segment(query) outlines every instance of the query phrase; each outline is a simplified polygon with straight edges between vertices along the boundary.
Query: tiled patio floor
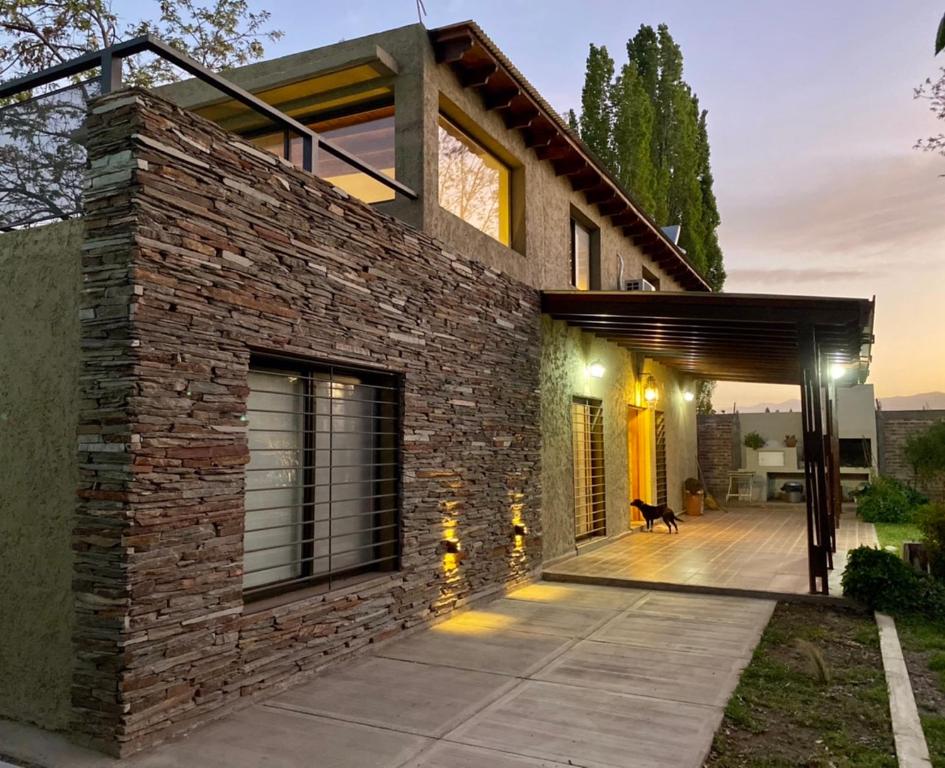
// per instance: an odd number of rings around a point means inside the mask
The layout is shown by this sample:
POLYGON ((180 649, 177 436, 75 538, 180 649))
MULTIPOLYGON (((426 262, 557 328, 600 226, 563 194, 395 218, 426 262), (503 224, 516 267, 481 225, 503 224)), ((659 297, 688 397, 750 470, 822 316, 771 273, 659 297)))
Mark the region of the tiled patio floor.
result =
POLYGON ((773 601, 579 585, 537 583, 381 649, 373 656, 316 678, 262 704, 251 706, 178 740, 130 760, 116 761, 70 746, 63 739, 0 721, 0 754, 11 752, 48 768, 462 768, 699 768, 708 750, 725 705, 773 610, 773 601))
MULTIPOLYGON (((669 535, 660 521, 652 533, 639 531, 545 569, 546 578, 557 580, 569 577, 611 579, 642 583, 652 583, 804 595, 809 592, 805 511, 802 505, 773 504, 763 507, 735 507, 726 512, 709 510, 701 517, 682 516, 679 535, 669 535)), ((877 541, 873 524, 860 522, 852 512, 844 512, 838 532, 838 549, 830 579, 831 595, 840 595, 840 580, 848 551, 860 545, 875 545, 877 541)))

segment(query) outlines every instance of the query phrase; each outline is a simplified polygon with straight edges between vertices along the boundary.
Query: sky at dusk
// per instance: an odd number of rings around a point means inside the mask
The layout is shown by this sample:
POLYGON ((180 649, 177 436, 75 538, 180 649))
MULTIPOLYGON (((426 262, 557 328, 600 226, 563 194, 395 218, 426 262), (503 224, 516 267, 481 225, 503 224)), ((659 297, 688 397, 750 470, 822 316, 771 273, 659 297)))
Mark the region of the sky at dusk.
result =
MULTIPOLYGON (((579 106, 588 43, 605 44, 619 63, 625 58, 625 42, 641 24, 667 23, 685 55, 685 77, 708 110, 715 188, 723 220, 720 236, 729 275, 726 291, 877 297, 876 342, 870 379, 882 397, 945 389, 945 158, 912 150, 916 139, 943 130, 925 104, 913 99, 913 88, 945 64, 945 53, 936 61, 932 55, 934 33, 943 11, 941 0, 876 1, 850 0, 735 1, 531 0, 426 0, 428 27, 474 18, 557 110, 579 106)), ((415 0, 272 0, 272 23, 287 34, 266 50, 269 58, 417 21, 415 0)), ((717 390, 716 407, 797 398, 797 388, 723 384, 717 390)), ((146 2, 117 2, 119 10, 148 7, 146 2)))

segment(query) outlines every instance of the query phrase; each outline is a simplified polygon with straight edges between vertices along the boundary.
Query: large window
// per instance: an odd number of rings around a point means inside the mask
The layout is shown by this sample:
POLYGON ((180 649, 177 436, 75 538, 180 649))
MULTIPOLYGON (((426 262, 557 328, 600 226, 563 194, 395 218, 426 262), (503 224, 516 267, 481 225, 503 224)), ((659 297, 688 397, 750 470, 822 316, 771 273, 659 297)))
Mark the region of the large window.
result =
POLYGON ((441 114, 439 121, 438 180, 438 196, 440 206, 504 244, 511 245, 510 215, 511 211, 510 184, 510 169, 482 146, 441 114))
POLYGON ((318 583, 329 589, 335 579, 375 571, 397 569, 399 553, 399 431, 400 391, 398 379, 391 375, 321 366, 256 359, 250 371, 248 409, 250 462, 246 471, 243 583, 247 598, 318 583))
MULTIPOLYGON (((393 105, 334 116, 326 119, 303 121, 307 126, 363 161, 395 179, 395 126, 393 105)), ((317 155, 316 170, 318 176, 334 184, 364 202, 373 203, 394 200, 395 194, 392 189, 368 176, 320 147, 317 155)), ((281 156, 285 156, 286 134, 281 132, 267 134, 253 139, 254 143, 281 156)), ((295 138, 289 142, 289 158, 296 164, 301 166, 301 139, 295 138)))
POLYGON ((603 414, 601 401, 585 398, 574 398, 572 404, 572 437, 573 449, 575 516, 575 537, 577 541, 606 534, 603 414))

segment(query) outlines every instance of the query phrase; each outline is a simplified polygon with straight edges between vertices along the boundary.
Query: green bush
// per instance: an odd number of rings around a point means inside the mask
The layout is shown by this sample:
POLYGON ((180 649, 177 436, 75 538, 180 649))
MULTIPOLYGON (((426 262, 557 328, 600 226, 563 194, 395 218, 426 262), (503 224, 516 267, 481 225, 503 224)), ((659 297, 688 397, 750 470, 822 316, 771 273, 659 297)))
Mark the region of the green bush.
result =
POLYGON ((860 547, 850 552, 846 568, 842 577, 843 594, 871 609, 897 614, 906 613, 919 613, 935 618, 945 617, 945 586, 932 578, 915 570, 896 555, 882 550, 869 547, 860 547))
POLYGON ((929 500, 911 488, 894 478, 883 476, 876 476, 870 484, 856 494, 857 507, 860 516, 865 522, 898 523, 912 522, 916 508, 929 500))
POLYGON ((932 575, 941 580, 945 581, 945 504, 926 504, 918 509, 915 516, 916 524, 923 536, 923 540, 929 559, 929 564, 932 575))
POLYGON ((744 434, 743 443, 746 447, 757 450, 761 449, 766 445, 766 441, 762 435, 755 431, 744 434))

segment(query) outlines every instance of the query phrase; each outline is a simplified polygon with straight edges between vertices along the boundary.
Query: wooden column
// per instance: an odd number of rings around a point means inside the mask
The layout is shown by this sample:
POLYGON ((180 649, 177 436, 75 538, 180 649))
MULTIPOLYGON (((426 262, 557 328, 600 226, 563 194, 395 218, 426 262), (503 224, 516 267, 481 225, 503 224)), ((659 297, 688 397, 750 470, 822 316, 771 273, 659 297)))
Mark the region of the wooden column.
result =
POLYGON ((822 369, 814 326, 806 324, 798 327, 800 360, 802 373, 802 414, 807 507, 809 578, 810 592, 829 593, 828 579, 830 540, 831 540, 824 431, 825 415, 824 403, 825 397, 822 369))

